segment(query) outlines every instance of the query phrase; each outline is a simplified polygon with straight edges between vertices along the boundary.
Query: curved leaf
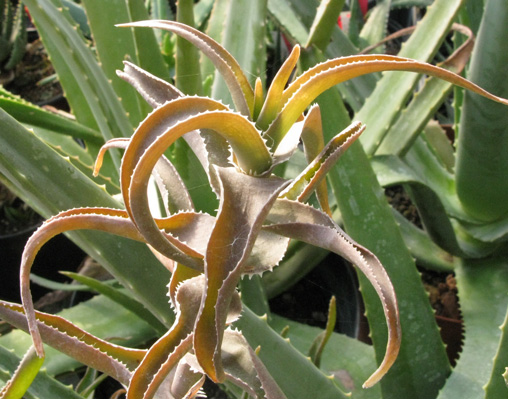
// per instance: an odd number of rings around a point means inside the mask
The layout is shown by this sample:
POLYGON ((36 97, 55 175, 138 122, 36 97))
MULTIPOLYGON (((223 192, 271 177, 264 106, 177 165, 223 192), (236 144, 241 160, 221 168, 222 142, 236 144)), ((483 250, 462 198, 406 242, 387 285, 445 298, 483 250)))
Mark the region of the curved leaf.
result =
MULTIPOLYGON (((45 341, 51 346, 73 357, 77 360, 92 367, 102 371, 125 384, 129 381, 131 372, 140 362, 147 351, 122 347, 97 338, 64 319, 60 317, 40 312, 36 312, 37 327, 45 341)), ((0 300, 0 314, 2 318, 18 328, 28 332, 27 319, 21 306, 0 300)))
POLYGON ((329 216, 311 207, 295 201, 280 199, 274 205, 267 219, 270 225, 263 228, 277 233, 327 249, 338 254, 357 266, 366 276, 374 287, 383 304, 383 308, 388 327, 388 341, 384 359, 379 367, 364 384, 364 387, 370 387, 379 381, 395 361, 400 347, 401 335, 398 307, 394 289, 387 273, 377 258, 370 251, 356 243, 339 228, 329 216))
POLYGON ((207 55, 224 78, 229 88, 235 105, 240 113, 246 116, 251 116, 254 103, 254 95, 253 90, 238 63, 222 46, 212 39, 196 29, 187 26, 173 21, 154 20, 150 21, 141 21, 125 24, 116 25, 122 27, 139 27, 160 28, 174 33, 184 38, 189 41, 197 47, 206 55, 207 55))
POLYGON ((225 377, 221 362, 221 346, 229 304, 241 275, 242 267, 248 259, 248 255, 253 246, 258 233, 271 205, 287 182, 277 177, 263 178, 252 177, 238 172, 233 168, 220 168, 219 173, 222 185, 221 202, 216 223, 208 244, 205 261, 206 291, 195 328, 194 347, 195 353, 201 366, 208 376, 215 381, 223 381, 225 377))
POLYGON ((264 136, 272 148, 276 148, 288 130, 301 114, 316 97, 328 89, 344 81, 369 73, 385 71, 406 71, 426 74, 440 78, 497 102, 508 105, 508 100, 495 96, 469 81, 454 73, 439 67, 402 57, 382 55, 365 55, 361 56, 350 56, 326 61, 308 70, 294 81, 284 92, 284 99, 285 105, 281 112, 267 130, 264 136))
POLYGON ((146 191, 149 177, 155 165, 156 161, 175 140, 190 131, 198 129, 212 129, 225 138, 230 142, 239 165, 242 169, 251 173, 261 173, 267 170, 271 164, 271 156, 259 134, 251 122, 241 115, 225 111, 225 106, 212 100, 203 98, 181 98, 168 103, 154 111, 140 126, 134 135, 129 146, 124 155, 121 175, 124 199, 127 210, 139 229, 155 249, 182 263, 196 267, 195 262, 187 258, 175 259, 173 250, 168 245, 167 239, 162 235, 151 218, 147 218, 150 212, 146 191))

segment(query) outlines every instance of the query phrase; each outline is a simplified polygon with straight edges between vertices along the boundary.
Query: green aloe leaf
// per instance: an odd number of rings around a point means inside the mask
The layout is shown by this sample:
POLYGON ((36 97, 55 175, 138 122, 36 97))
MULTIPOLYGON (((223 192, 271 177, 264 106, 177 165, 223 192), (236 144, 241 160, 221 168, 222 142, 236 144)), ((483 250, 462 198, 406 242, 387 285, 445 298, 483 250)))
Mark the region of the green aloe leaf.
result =
MULTIPOLYGON (((83 3, 91 29, 100 65, 111 86, 116 94, 121 99, 121 103, 133 126, 137 125, 151 109, 137 94, 131 86, 117 78, 116 70, 121 69, 123 60, 128 59, 139 66, 163 79, 168 79, 169 75, 162 58, 153 31, 118 29, 114 24, 149 19, 143 0, 113 0, 105 2, 98 0, 87 0, 83 3)), ((123 134, 130 135, 131 131, 123 134)))
POLYGON ((442 399, 462 397, 466 399, 472 398, 485 397, 485 387, 492 378, 501 378, 502 369, 498 365, 493 370, 494 362, 497 357, 502 335, 502 331, 499 327, 503 325, 508 305, 508 283, 506 254, 501 253, 496 256, 480 260, 461 260, 455 270, 461 310, 464 321, 465 338, 462 351, 456 366, 438 397, 442 399), (492 374, 497 371, 498 375, 492 374))
MULTIPOLYGON (((356 113, 355 118, 367 124, 367 129, 361 140, 367 154, 372 154, 380 144, 393 121, 411 94, 414 86, 419 79, 418 75, 398 73, 385 73, 374 91, 360 111, 356 113), (384 104, 383 108, 378 106, 384 104), (391 101, 386 101, 387 97, 391 101)), ((400 56, 429 62, 447 33, 462 2, 461 0, 436 0, 427 10, 426 14, 411 37, 405 42, 399 54, 400 56)))
MULTIPOLYGON (((2 150, 0 157, 0 171, 14 186, 21 198, 45 217, 50 217, 65 209, 96 205, 119 208, 120 204, 89 178, 76 169, 69 161, 63 158, 29 131, 0 109, 0 121, 3 127, 0 137, 0 146, 2 150)), ((169 279, 169 272, 158 262, 144 245, 116 237, 87 232, 77 232, 70 235, 76 242, 104 266, 122 283, 131 290, 138 299, 158 317, 165 322, 171 323, 171 312, 165 294, 166 290, 165 286, 169 279)))
MULTIPOLYGON (((267 0, 233 0, 228 2, 225 18, 223 20, 221 44, 224 48, 228 50, 237 61, 242 70, 245 71, 250 86, 254 87, 256 77, 260 77, 264 81, 264 73, 266 66, 266 20, 267 0)), ((212 89, 212 97, 221 100, 227 104, 234 104, 236 107, 236 102, 232 103, 230 91, 228 83, 216 74, 212 89)), ((247 102, 252 116, 253 104, 253 100, 247 97, 247 102)), ((243 113, 242 109, 237 108, 238 111, 243 113)))
MULTIPOLYGON (((384 199, 376 177, 364 152, 358 142, 354 143, 344 155, 329 175, 329 181, 335 194, 347 232, 356 240, 377 255, 389 274, 398 298, 402 332, 402 342, 398 359, 390 371, 381 381, 382 391, 389 395, 428 398, 434 398, 451 370, 435 323, 433 314, 412 257, 405 246, 399 230, 389 207, 384 199), (407 377, 411 373, 423 376, 415 381, 407 377), (419 315, 416 322, 423 327, 415 328, 414 313, 419 315), (429 359, 421 353, 432 354, 429 359)), ((365 301, 377 360, 381 361, 387 340, 383 311, 373 290, 360 274, 362 294, 365 301)), ((335 98, 340 95, 335 89, 321 95, 317 100, 322 112, 325 141, 349 123, 349 116, 345 113, 338 113, 335 98)), ((311 66, 313 59, 308 56, 306 67, 311 66)))
MULTIPOLYGON (((377 2, 376 6, 369 11, 368 18, 360 33, 360 38, 364 41, 370 44, 376 43, 382 40, 386 35, 388 27, 388 19, 391 6, 391 0, 382 0, 377 2)), ((377 52, 384 53, 384 51, 375 51, 377 52)))
MULTIPOLYGON (((36 312, 37 324, 38 329, 45 342, 58 350, 71 356, 81 362, 106 373, 124 384, 129 381, 131 372, 142 360, 146 351, 128 348, 115 345, 91 335, 65 319, 61 317, 40 312, 36 312)), ((22 306, 0 300, 0 314, 3 319, 18 328, 28 332, 29 327, 22 306)), ((35 349, 38 357, 44 357, 42 352, 37 349, 37 343, 35 343, 35 349)))
POLYGON ((314 364, 319 368, 321 363, 321 358, 325 347, 331 336, 335 328, 336 318, 337 314, 336 305, 336 299, 333 295, 329 304, 327 321, 325 330, 319 334, 313 342, 311 347, 309 351, 309 354, 314 364))
MULTIPOLYGON (((118 98, 98 64, 93 54, 86 44, 83 38, 74 27, 71 18, 63 8, 60 0, 29 0, 25 2, 41 34, 42 39, 54 65, 72 110, 79 122, 98 131, 107 139, 122 135, 129 136, 132 132, 132 127, 118 98)), ((119 158, 116 158, 116 165, 119 166, 119 158)), ((119 156, 114 154, 114 158, 119 156)))
MULTIPOLYGON (((506 215, 508 211, 508 204, 505 200, 508 194, 508 183, 504 171, 508 167, 507 158, 499 155, 508 152, 508 114, 505 107, 500 107, 496 104, 490 104, 466 92, 462 109, 457 148, 457 166, 456 170, 457 192, 464 207, 471 215, 486 221, 492 221, 506 215)), ((475 48, 473 52, 469 74, 471 80, 501 95, 508 96, 508 84, 498 71, 503 71, 508 61, 507 52, 500 49, 504 46, 501 39, 508 34, 508 7, 504 4, 493 1, 487 1, 475 48)))
MULTIPOLYGON (((390 128, 389 134, 385 137, 378 149, 376 150, 376 154, 387 154, 404 155, 416 139, 418 135, 429 121, 435 114, 453 87, 450 83, 434 77, 431 77, 426 79, 422 87, 414 96, 408 106, 404 109, 390 128)), ((440 64, 441 67, 448 69, 456 73, 460 73, 468 61, 469 57, 474 45, 474 39, 473 34, 469 28, 457 24, 453 24, 452 29, 457 31, 464 35, 468 38, 447 60, 440 64)))
POLYGON ((486 395, 486 399, 493 399, 504 396, 508 391, 508 385, 503 375, 506 371, 506 366, 508 363, 508 312, 504 321, 500 328, 502 332, 502 335, 496 355, 489 384, 485 387, 486 395))
MULTIPOLYGON (((338 333, 332 333, 322 356, 321 365, 322 372, 333 377, 337 385, 346 392, 350 392, 353 399, 378 399, 382 396, 379 385, 364 390, 361 385, 374 371, 376 367, 374 351, 372 347, 357 340, 338 333)), ((269 324, 276 332, 286 329, 287 333, 286 341, 293 347, 303 354, 307 354, 315 337, 324 331, 319 328, 310 326, 287 319, 277 315, 273 314, 269 324)))
POLYGON ((15 372, 14 372, 12 377, 0 392, 0 398, 17 399, 22 399, 22 398, 37 375, 43 363, 44 358, 39 358, 33 346, 31 347, 24 356, 15 372))
POLYGON ((145 321, 160 333, 166 330, 165 326, 146 309, 143 305, 121 290, 113 287, 111 285, 81 274, 70 272, 60 272, 67 276, 98 293, 107 297, 129 310, 140 318, 140 319, 145 321))
MULTIPOLYGON (((182 37, 177 35, 176 40, 175 71, 175 76, 176 86, 184 93, 188 95, 202 95, 203 90, 200 70, 198 49, 193 45, 182 37)), ((178 3, 176 18, 177 22, 194 28, 194 0, 183 0, 178 3)))
POLYGON ((82 139, 88 142, 99 144, 103 143, 103 139, 99 132, 63 116, 47 111, 21 99, 20 97, 15 96, 1 88, 0 89, 0 107, 5 111, 22 123, 32 126, 42 127, 61 134, 69 135, 73 137, 82 139))
MULTIPOLYGON (((347 398, 346 388, 340 386, 326 374, 317 368, 306 355, 300 352, 289 342, 274 331, 268 326, 266 318, 256 316, 250 309, 244 308, 242 316, 234 325, 240 329, 251 346, 255 348, 260 347, 259 354, 260 358, 287 398, 296 399, 307 399, 319 391, 320 398, 327 399, 347 398), (295 383, 295 380, 305 381, 305 384, 295 383), (291 364, 291 370, 287 369, 287 364, 291 364)), ((313 331, 311 341, 315 336, 315 332, 313 331)), ((357 380, 360 385, 362 380, 357 380)), ((283 328, 286 324, 279 327, 283 328)))
POLYGON ((309 36, 304 47, 308 47, 314 45, 324 52, 330 40, 330 37, 334 27, 337 25, 337 20, 344 5, 345 1, 343 0, 327 0, 321 2, 316 12, 316 16, 310 29, 309 36))
MULTIPOLYGON (((59 312, 58 316, 73 323, 93 335, 125 346, 137 347, 154 338, 156 334, 154 329, 129 311, 118 304, 99 294, 90 300, 59 312)), ((51 376, 58 375, 75 369, 81 365, 78 361, 50 347, 46 347, 46 358, 43 366, 51 376)), ((0 347, 10 348, 17 356, 22 356, 32 344, 31 336, 20 330, 14 330, 0 337, 0 347)))
MULTIPOLYGON (((57 399, 83 399, 83 397, 75 392, 72 388, 60 382, 48 375, 46 371, 40 371, 28 389, 28 395, 35 397, 45 398, 49 397, 57 399)), ((0 368, 0 379, 9 378, 8 375, 14 372, 21 359, 10 350, 5 347, 0 345, 0 355, 2 359, 2 364, 0 368), (7 372, 3 373, 5 369, 7 372)))

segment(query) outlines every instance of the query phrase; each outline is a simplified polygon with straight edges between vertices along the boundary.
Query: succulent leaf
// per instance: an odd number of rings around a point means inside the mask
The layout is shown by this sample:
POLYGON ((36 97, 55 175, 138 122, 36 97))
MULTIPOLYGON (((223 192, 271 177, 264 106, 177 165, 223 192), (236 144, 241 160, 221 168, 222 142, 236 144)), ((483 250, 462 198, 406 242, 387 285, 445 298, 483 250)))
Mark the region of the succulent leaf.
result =
POLYGON ((326 214, 299 202, 279 199, 274 205, 267 219, 272 224, 263 228, 334 252, 351 262, 363 272, 374 287, 383 305, 384 312, 388 327, 388 341, 384 359, 379 367, 362 386, 369 387, 377 383, 393 364, 399 351, 401 339, 400 325, 396 295, 388 275, 378 259, 370 251, 356 243, 326 214))
POLYGON ((36 376, 45 359, 38 356, 33 346, 31 346, 21 361, 21 362, 11 378, 6 384, 0 392, 0 399, 22 399, 26 391, 36 376))
POLYGON ((224 381, 225 375, 221 363, 221 345, 228 309, 237 284, 241 276, 242 266, 247 260, 263 221, 276 198, 287 182, 277 177, 268 177, 262 178, 250 176, 240 173, 233 168, 222 168, 218 170, 222 185, 220 207, 216 223, 208 244, 205 260, 206 292, 203 298, 199 316, 195 328, 194 349, 201 366, 208 376, 215 381, 224 381))
POLYGON ((259 116, 256 120, 256 124, 261 130, 266 130, 270 124, 275 118, 280 111, 283 105, 282 100, 282 94, 296 66, 300 53, 300 48, 297 44, 293 48, 289 56, 285 61, 275 76, 268 90, 267 95, 259 116))
POLYGON ((390 71, 406 71, 426 74, 435 76, 476 93, 494 101, 508 105, 508 100, 493 95, 473 83, 450 71, 425 63, 402 57, 383 55, 364 55, 343 57, 326 61, 310 69, 300 76, 284 91, 283 98, 284 107, 267 130, 264 136, 272 149, 276 148, 286 133, 312 101, 320 94, 337 84, 362 75, 375 72, 390 71))
MULTIPOLYGON (((122 383, 127 384, 131 376, 131 371, 140 363, 146 352, 145 350, 141 350, 122 347, 97 338, 64 319, 60 317, 40 312, 36 312, 35 316, 38 330, 45 342, 58 350, 73 356, 77 360, 111 376, 122 383)), ((0 314, 2 318, 18 328, 28 332, 27 318, 21 305, 0 301, 0 314)))
MULTIPOLYGON (((295 178, 291 184, 281 193, 280 197, 305 202, 315 190, 319 189, 325 192, 321 194, 320 202, 325 202, 325 208, 328 201, 323 198, 327 193, 326 187, 319 187, 323 182, 326 184, 324 177, 337 160, 344 152, 360 135, 364 130, 366 126, 359 122, 355 122, 333 138, 320 153, 309 164, 302 172, 299 176, 295 178)), ((326 213, 330 213, 329 209, 323 208, 326 213)))
POLYGON ((191 42, 203 52, 214 64, 217 69, 224 78, 232 95, 233 101, 239 112, 248 117, 251 117, 254 104, 254 92, 238 63, 220 44, 198 30, 177 22, 171 21, 153 20, 151 21, 141 21, 125 24, 116 25, 122 27, 146 27, 163 29, 174 33, 191 42))

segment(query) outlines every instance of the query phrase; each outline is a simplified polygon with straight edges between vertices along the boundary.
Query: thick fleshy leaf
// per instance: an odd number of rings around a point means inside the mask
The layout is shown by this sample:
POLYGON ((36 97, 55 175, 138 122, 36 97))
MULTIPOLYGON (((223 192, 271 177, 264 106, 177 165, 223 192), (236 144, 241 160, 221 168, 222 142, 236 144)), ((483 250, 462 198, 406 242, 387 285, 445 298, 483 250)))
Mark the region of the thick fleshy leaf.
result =
POLYGON ((226 375, 226 379, 241 387, 248 392, 254 397, 260 399, 285 399, 285 396, 248 343, 244 336, 238 331, 226 329, 222 346, 222 361, 226 375))
POLYGON ((31 346, 21 361, 18 367, 12 377, 0 391, 0 399, 21 399, 33 381, 43 363, 44 359, 39 357, 36 352, 34 347, 31 346))
POLYGON ((327 215, 311 207, 299 202, 280 199, 274 205, 267 219, 271 225, 264 228, 277 233, 327 249, 338 254, 357 266, 366 276, 374 287, 382 303, 388 327, 388 341, 384 359, 379 367, 364 384, 364 387, 370 387, 379 381, 395 361, 400 347, 401 335, 397 301, 393 287, 389 277, 384 268, 376 257, 370 251, 356 243, 327 215))
POLYGON ((185 280, 177 289, 175 301, 176 319, 171 329, 154 344, 152 345, 144 359, 134 373, 128 389, 127 398, 152 398, 157 390, 169 373, 177 364, 184 355, 192 349, 192 331, 199 309, 204 287, 204 275, 185 280))
POLYGON ((335 329, 337 311, 336 308, 336 299, 333 295, 329 303, 327 323, 324 331, 317 336, 313 342, 311 347, 309 351, 309 355, 314 364, 318 367, 320 367, 321 357, 325 346, 335 329))
MULTIPOLYGON (((324 141, 321 116, 319 105, 315 104, 309 110, 306 116, 301 136, 305 154, 307 161, 309 164, 316 159, 323 149, 324 147, 324 141)), ((322 180, 317 186, 315 190, 316 196, 320 205, 322 210, 331 216, 331 212, 328 199, 328 190, 326 181, 322 180)))
POLYGON ((337 160, 360 135, 365 130, 365 125, 359 122, 355 122, 346 129, 333 138, 320 153, 313 160, 297 178, 281 193, 280 197, 305 202, 310 196, 319 186, 321 182, 325 182, 324 178, 328 172, 337 160))
POLYGON ((246 116, 250 116, 254 101, 254 94, 251 86, 237 62, 222 46, 212 39, 196 29, 187 26, 173 21, 153 20, 151 21, 140 21, 127 24, 116 25, 123 27, 146 27, 163 29, 174 33, 189 41, 201 50, 214 64, 217 69, 224 78, 232 95, 233 101, 239 112, 246 116))
POLYGON ((147 72, 141 68, 130 62, 124 61, 124 71, 117 71, 117 75, 122 79, 131 84, 152 108, 156 108, 168 101, 173 100, 183 95, 183 93, 174 86, 167 82, 147 72))
MULTIPOLYGON (((176 319, 172 328, 151 347, 140 365, 134 373, 128 391, 128 398, 152 398, 168 376, 186 354, 191 351, 194 325, 200 306, 205 286, 205 276, 201 275, 184 280, 177 289, 175 295, 176 319)), ((239 317, 241 310, 241 302, 238 294, 234 292, 229 309, 226 324, 232 323, 239 317)), ((179 383, 173 382, 177 387, 179 383)))
MULTIPOLYGON (((103 282, 88 276, 82 274, 71 272, 59 272, 62 274, 80 283, 86 287, 90 287, 94 291, 107 297, 130 311, 141 319, 145 321, 156 330, 160 333, 166 332, 166 327, 151 313, 139 302, 121 290, 103 282)), ((71 286, 75 284, 67 284, 63 286, 71 286)))
POLYGON ((278 177, 262 178, 249 176, 241 173, 232 168, 222 168, 218 170, 222 185, 220 207, 216 223, 208 244, 205 261, 206 291, 195 328, 194 349, 201 366, 208 376, 215 381, 224 381, 225 375, 221 363, 221 346, 223 333, 231 298, 234 293, 244 265, 253 246, 258 233, 271 205, 286 182, 278 177))
POLYGON ((294 70, 300 54, 300 48, 297 44, 293 48, 289 56, 278 71, 271 84, 268 90, 267 95, 259 116, 256 122, 256 126, 263 130, 266 130, 270 124, 275 118, 280 111, 283 105, 282 100, 282 94, 294 70))
MULTIPOLYGON (((104 231, 124 237, 143 242, 148 241, 137 230, 135 226, 127 216, 126 211, 107 208, 82 208, 63 212, 47 220, 30 238, 25 247, 20 269, 21 296, 26 312, 31 334, 34 340, 34 344, 39 354, 43 354, 42 346, 35 322, 33 304, 29 287, 29 277, 32 264, 35 257, 42 246, 50 239, 59 233, 80 229, 88 229, 104 231)), ((214 218, 206 214, 192 213, 178 213, 168 218, 153 220, 158 229, 167 230, 168 234, 162 233, 178 252, 176 256, 183 254, 194 259, 197 264, 202 264, 207 241, 213 227, 214 218)))
MULTIPOLYGON (((165 210, 167 215, 181 211, 194 210, 192 200, 182 179, 176 169, 166 156, 162 155, 157 162, 152 173, 161 195, 165 210)), ((94 166, 93 175, 97 176, 102 165, 103 159, 106 151, 112 148, 116 148, 127 149, 130 142, 129 138, 117 138, 108 141, 101 147, 94 166)))
POLYGON ((196 262, 188 257, 175 258, 172 246, 159 230, 150 215, 150 210, 146 192, 149 178, 157 160, 161 157, 166 148, 170 146, 176 139, 188 132, 198 129, 212 129, 225 138, 230 142, 239 164, 243 169, 252 173, 261 173, 269 168, 271 164, 271 156, 254 125, 238 113, 226 112, 225 106, 211 99, 189 97, 178 99, 168 103, 154 111, 140 126, 132 138, 130 144, 123 157, 122 170, 122 184, 124 198, 127 210, 141 232, 155 249, 173 259, 192 267, 199 267, 196 262))
MULTIPOLYGON (((49 345, 73 357, 84 364, 106 373, 124 384, 128 383, 132 371, 140 363, 146 352, 142 350, 127 348, 112 344, 91 335, 61 317, 36 311, 37 327, 44 341, 49 345)), ((0 317, 14 326, 27 332, 29 327, 22 306, 0 300, 0 317)))
POLYGON ((406 71, 426 74, 437 77, 474 92, 494 101, 508 105, 508 100, 495 96, 469 81, 450 71, 425 63, 402 57, 383 55, 365 55, 361 56, 350 56, 326 61, 308 70, 294 81, 284 92, 283 98, 284 108, 267 130, 265 137, 272 148, 276 148, 291 126, 314 99, 326 90, 340 83, 356 77, 375 72, 388 71, 406 71))
MULTIPOLYGON (((186 176, 185 182, 190 186, 196 187, 198 191, 194 191, 194 201, 202 205, 197 209, 206 210, 211 213, 215 197, 210 201, 210 195, 214 196, 211 191, 215 188, 215 182, 213 174, 210 170, 210 164, 213 160, 209 160, 211 153, 205 145, 203 138, 196 130, 185 134, 183 138, 192 151, 189 151, 187 146, 180 141, 177 141, 178 148, 172 153, 177 155, 172 157, 172 161, 177 169, 184 172, 186 176), (196 157, 208 176, 196 167, 196 157), (210 181, 212 190, 205 188, 210 181), (192 166, 192 172, 189 171, 192 166)), ((157 108, 167 102, 183 96, 183 93, 171 84, 149 73, 129 62, 124 62, 124 71, 117 71, 118 76, 130 83, 153 108, 157 108)), ((216 140, 212 143, 215 150, 221 150, 221 153, 227 152, 226 159, 230 156, 227 142, 217 142, 220 140, 216 140)))

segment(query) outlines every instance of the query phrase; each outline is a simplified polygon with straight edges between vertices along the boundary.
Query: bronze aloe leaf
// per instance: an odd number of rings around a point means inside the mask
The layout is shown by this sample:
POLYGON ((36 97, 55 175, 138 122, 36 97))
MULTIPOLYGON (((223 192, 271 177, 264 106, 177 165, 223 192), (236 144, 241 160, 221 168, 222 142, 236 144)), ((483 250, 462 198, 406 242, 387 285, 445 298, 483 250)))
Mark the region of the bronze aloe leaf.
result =
POLYGON ((285 88, 298 59, 299 47, 295 48, 268 90, 265 100, 259 80, 254 91, 232 56, 217 43, 195 29, 170 21, 142 21, 121 26, 159 28, 171 31, 190 41, 209 57, 226 80, 238 112, 211 98, 185 96, 171 85, 127 62, 119 76, 134 86, 154 109, 139 126, 130 139, 113 139, 103 147, 95 167, 98 171, 104 151, 113 147, 125 149, 119 178, 125 209, 88 208, 66 211, 48 220, 30 239, 25 249, 21 270, 21 286, 24 310, 15 305, 0 303, 0 314, 10 322, 30 331, 38 355, 43 357, 42 340, 113 376, 128 387, 128 398, 192 398, 198 394, 205 375, 218 382, 231 381, 253 397, 275 399, 285 397, 242 334, 229 325, 240 316, 241 302, 236 288, 241 276, 260 274, 275 267, 283 257, 290 238, 304 241, 342 255, 368 277, 382 301, 388 329, 388 340, 384 361, 363 386, 369 387, 379 381, 395 361, 400 347, 401 333, 396 295, 387 273, 375 255, 348 236, 331 218, 324 177, 340 156, 362 133, 364 125, 357 121, 326 144, 323 140, 319 108, 312 106, 306 116, 302 115, 320 93, 338 83, 366 73, 389 70, 403 70, 430 74, 457 84, 493 100, 508 104, 508 100, 496 97, 453 73, 431 65, 404 58, 380 55, 361 55, 327 61, 304 73, 285 88), (161 338, 147 350, 134 352, 116 348, 77 330, 69 323, 34 311, 29 289, 28 275, 35 256, 42 245, 55 234, 75 229, 97 229, 144 242, 173 274, 169 286, 169 298, 176 312, 176 321, 161 338), (186 187, 164 153, 179 137, 184 137, 199 159, 220 202, 217 216, 195 212, 186 187), (301 137, 309 164, 295 180, 285 180, 272 174, 273 166, 288 159, 295 150, 301 137), (155 176, 168 216, 160 220, 152 216, 147 191, 151 174, 155 176), (314 191, 317 195, 321 210, 304 203, 314 191))

